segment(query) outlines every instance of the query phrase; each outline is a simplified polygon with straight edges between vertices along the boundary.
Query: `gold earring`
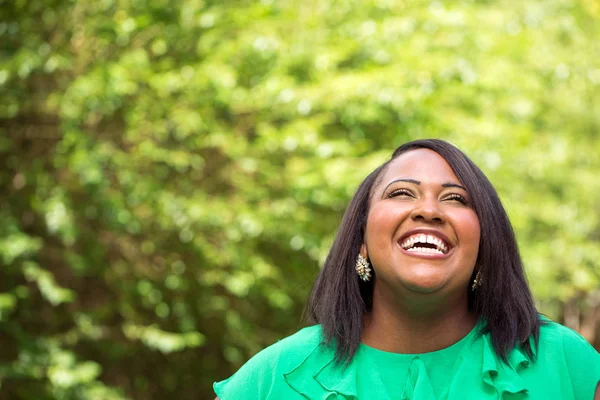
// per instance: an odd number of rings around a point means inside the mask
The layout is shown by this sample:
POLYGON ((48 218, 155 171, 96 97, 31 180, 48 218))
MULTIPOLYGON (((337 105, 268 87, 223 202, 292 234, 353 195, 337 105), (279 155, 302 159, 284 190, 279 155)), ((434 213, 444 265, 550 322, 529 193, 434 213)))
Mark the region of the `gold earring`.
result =
POLYGON ((471 290, 474 291, 479 287, 481 286, 481 266, 478 270, 478 271, 471 287, 471 290))
POLYGON ((360 254, 359 254, 357 258, 355 269, 360 278, 364 281, 369 281, 371 277, 371 269, 369 264, 367 260, 360 254))

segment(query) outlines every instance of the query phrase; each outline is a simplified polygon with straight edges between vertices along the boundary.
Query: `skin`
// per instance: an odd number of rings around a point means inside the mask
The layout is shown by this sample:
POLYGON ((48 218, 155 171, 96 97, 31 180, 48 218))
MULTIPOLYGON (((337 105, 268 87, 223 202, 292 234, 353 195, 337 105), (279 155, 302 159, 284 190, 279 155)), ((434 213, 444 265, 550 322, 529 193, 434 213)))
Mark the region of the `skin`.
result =
POLYGON ((372 311, 364 317, 363 343, 381 350, 400 353, 420 353, 438 350, 449 346, 461 339, 474 327, 477 318, 468 311, 468 288, 477 258, 480 236, 480 225, 476 214, 470 205, 469 195, 445 160, 435 152, 423 148, 405 153, 391 162, 372 192, 364 242, 361 248, 361 254, 369 259, 376 273, 372 311), (397 241, 406 233, 419 228, 432 229, 445 235, 452 246, 447 257, 438 260, 404 252, 397 241))

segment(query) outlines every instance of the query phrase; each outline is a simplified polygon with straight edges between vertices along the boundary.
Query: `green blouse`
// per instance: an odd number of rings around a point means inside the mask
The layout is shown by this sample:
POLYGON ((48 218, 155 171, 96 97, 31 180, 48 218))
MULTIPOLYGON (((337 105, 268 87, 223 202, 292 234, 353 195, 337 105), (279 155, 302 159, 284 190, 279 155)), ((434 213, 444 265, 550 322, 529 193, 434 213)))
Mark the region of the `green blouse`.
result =
POLYGON ((541 329, 536 361, 532 364, 518 348, 509 353, 509 365, 504 364, 494 353, 489 334, 479 335, 479 324, 466 336, 455 344, 441 350, 420 354, 401 354, 382 351, 361 344, 351 364, 344 369, 334 363, 334 351, 322 345, 322 333, 319 325, 308 327, 260 352, 228 379, 214 384, 214 391, 221 400, 281 399, 290 400, 375 399, 380 400, 403 399, 433 400, 502 399, 530 399, 592 400, 597 383, 600 379, 600 354, 576 332, 549 320, 541 329))

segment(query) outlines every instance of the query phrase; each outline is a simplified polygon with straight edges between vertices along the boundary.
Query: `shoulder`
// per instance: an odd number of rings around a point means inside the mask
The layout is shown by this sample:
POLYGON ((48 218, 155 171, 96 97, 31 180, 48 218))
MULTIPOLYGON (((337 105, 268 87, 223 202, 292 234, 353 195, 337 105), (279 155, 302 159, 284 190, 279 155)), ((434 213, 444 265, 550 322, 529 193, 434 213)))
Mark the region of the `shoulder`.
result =
POLYGON ((320 325, 316 325, 304 328, 294 334, 283 339, 259 352, 247 362, 233 375, 229 378, 213 385, 215 392, 221 400, 227 400, 231 398, 255 399, 266 398, 272 388, 279 384, 283 374, 303 362, 306 358, 322 342, 322 333, 320 325))
POLYGON ((562 348, 565 353, 581 355, 588 353, 593 356, 598 356, 598 352, 592 347, 590 343, 577 332, 563 325, 547 319, 543 319, 542 325, 540 328, 540 345, 550 345, 556 348, 562 348))
POLYGON ((300 330, 292 335, 282 339, 270 346, 264 349, 251 358, 248 362, 253 364, 262 363, 280 368, 284 368, 288 365, 294 365, 301 361, 317 346, 321 343, 322 339, 321 325, 314 325, 300 330))
POLYGON ((264 350, 284 352, 288 355, 292 355, 299 352, 304 354, 307 347, 313 347, 321 343, 322 339, 322 330, 320 325, 313 325, 302 329, 292 335, 281 340, 264 350))
POLYGON ((545 363, 547 368, 553 368, 562 371, 561 377, 570 380, 576 399, 592 399, 597 384, 600 380, 600 354, 580 334, 569 328, 552 321, 546 320, 540 328, 540 334, 538 352, 538 359, 545 363))

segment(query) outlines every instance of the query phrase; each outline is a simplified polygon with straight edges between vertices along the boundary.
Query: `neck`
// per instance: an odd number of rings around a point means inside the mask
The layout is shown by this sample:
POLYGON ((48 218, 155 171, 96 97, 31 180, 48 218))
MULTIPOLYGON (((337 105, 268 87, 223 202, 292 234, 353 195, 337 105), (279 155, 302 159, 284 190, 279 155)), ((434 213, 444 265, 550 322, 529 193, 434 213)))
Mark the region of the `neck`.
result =
POLYGON ((466 293, 456 298, 445 298, 441 299, 434 295, 428 294, 418 294, 413 298, 390 302, 383 298, 380 291, 375 291, 372 311, 365 315, 362 340, 366 345, 381 350, 390 352, 410 354, 424 353, 443 349, 457 342, 469 333, 477 322, 474 314, 468 310, 466 293))

